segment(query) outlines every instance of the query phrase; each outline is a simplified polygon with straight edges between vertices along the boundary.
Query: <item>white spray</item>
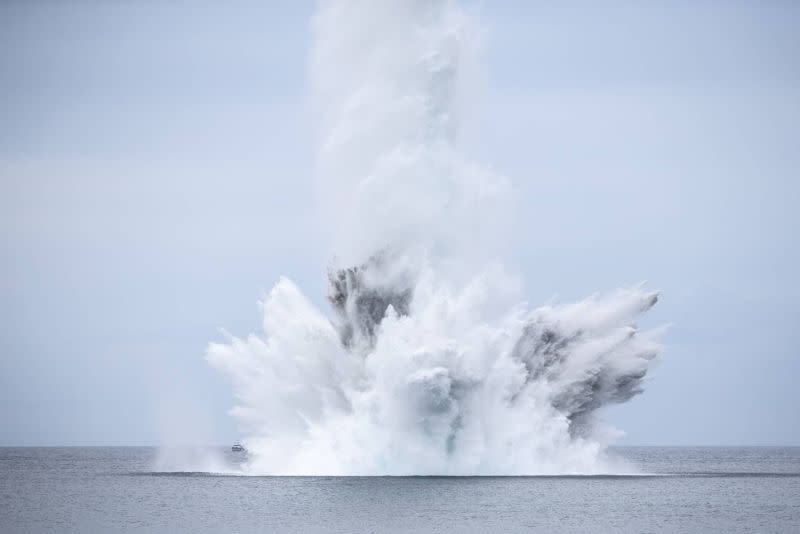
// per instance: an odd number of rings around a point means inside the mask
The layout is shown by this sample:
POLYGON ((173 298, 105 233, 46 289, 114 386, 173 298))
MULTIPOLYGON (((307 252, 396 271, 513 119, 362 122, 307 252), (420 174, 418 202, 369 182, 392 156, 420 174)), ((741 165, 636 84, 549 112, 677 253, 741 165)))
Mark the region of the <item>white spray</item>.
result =
POLYGON ((249 456, 244 471, 254 474, 442 474, 446 475, 596 473, 617 470, 604 451, 614 432, 597 421, 596 411, 606 404, 624 402, 639 393, 647 368, 659 352, 658 332, 639 332, 633 322, 656 302, 657 295, 637 287, 573 304, 527 309, 514 278, 503 271, 499 252, 510 206, 508 181, 471 163, 459 149, 459 123, 479 69, 480 28, 455 2, 426 0, 344 1, 323 2, 315 18, 312 78, 320 119, 321 143, 319 162, 320 190, 332 228, 331 240, 341 267, 329 270, 331 317, 317 310, 291 281, 282 277, 262 304, 264 335, 210 345, 207 360, 231 380, 238 402, 232 412, 244 434, 249 456))

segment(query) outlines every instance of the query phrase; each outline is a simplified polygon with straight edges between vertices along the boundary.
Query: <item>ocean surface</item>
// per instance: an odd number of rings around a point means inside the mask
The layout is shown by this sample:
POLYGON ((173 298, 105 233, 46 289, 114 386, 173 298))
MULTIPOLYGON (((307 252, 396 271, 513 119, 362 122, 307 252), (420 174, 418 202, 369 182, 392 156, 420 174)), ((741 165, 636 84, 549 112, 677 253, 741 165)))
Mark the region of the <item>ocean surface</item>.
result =
MULTIPOLYGON (((14 532, 521 532, 800 532, 800 447, 696 448, 635 447, 614 449, 615 453, 632 461, 645 476, 490 477, 248 477, 164 470, 179 460, 149 447, 73 447, 69 448, 0 448, 0 532, 14 532)), ((213 457, 224 466, 234 467, 243 454, 221 449, 193 454, 186 466, 213 457)))

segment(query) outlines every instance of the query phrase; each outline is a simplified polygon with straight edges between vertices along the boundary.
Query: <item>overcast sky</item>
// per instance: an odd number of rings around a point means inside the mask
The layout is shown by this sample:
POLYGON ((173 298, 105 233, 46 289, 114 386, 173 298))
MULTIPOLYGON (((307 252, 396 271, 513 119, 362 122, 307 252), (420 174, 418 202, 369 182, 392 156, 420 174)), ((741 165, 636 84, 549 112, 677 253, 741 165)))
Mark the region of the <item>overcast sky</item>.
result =
MULTIPOLYGON (((310 2, 22 2, 6 1, 0 7, 0 444, 159 444, 176 432, 210 443, 228 443, 238 436, 226 411, 234 404, 230 389, 202 359, 208 342, 221 340, 220 326, 239 336, 259 330, 258 301, 281 275, 287 275, 323 306, 328 249, 312 188, 313 139, 307 92, 310 2)), ((800 225, 800 3, 707 1, 657 2, 485 2, 479 8, 487 30, 486 85, 468 139, 477 160, 513 179, 520 207, 510 264, 522 273, 531 303, 573 299, 645 280, 664 294, 647 325, 671 323, 665 354, 641 397, 604 415, 626 433, 624 444, 800 444, 800 338, 798 229, 800 225)))

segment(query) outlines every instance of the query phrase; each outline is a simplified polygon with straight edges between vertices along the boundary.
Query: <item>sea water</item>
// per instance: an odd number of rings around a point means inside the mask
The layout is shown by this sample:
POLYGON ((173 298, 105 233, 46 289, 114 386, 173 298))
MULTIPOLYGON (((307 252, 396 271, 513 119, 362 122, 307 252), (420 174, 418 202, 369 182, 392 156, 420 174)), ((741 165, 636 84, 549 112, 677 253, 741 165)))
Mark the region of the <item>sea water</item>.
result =
MULTIPOLYGON (((293 477, 241 476, 192 471, 167 471, 163 469, 192 469, 191 465, 172 467, 163 463, 159 449, 142 447, 73 447, 65 448, 0 448, 0 532, 515 532, 800 532, 800 447, 696 448, 637 447, 612 449, 612 453, 628 459, 643 475, 630 476, 462 477, 293 477)), ((206 451, 220 458, 220 469, 234 473, 243 456, 221 448, 206 451)))

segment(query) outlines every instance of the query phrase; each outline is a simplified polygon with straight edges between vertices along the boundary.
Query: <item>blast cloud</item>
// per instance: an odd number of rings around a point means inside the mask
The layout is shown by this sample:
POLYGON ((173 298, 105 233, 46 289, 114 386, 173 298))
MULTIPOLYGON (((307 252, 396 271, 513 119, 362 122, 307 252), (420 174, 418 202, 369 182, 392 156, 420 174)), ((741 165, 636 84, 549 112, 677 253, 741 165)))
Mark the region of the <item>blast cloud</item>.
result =
POLYGON ((625 402, 640 392, 648 367, 659 352, 658 331, 638 331, 634 321, 657 302, 657 294, 638 287, 570 304, 528 309, 520 297, 518 283, 503 269, 498 244, 507 231, 510 185, 507 180, 473 164, 459 148, 459 124, 478 77, 482 33, 474 18, 451 1, 360 2, 343 0, 323 3, 314 19, 312 81, 320 119, 319 189, 334 227, 331 238, 340 265, 329 270, 331 319, 315 308, 289 279, 281 278, 263 303, 265 335, 210 345, 206 359, 232 382, 238 404, 232 411, 246 437, 249 458, 242 469, 251 474, 536 474, 612 472, 621 469, 603 452, 614 433, 597 419, 596 411, 607 404, 625 402))

